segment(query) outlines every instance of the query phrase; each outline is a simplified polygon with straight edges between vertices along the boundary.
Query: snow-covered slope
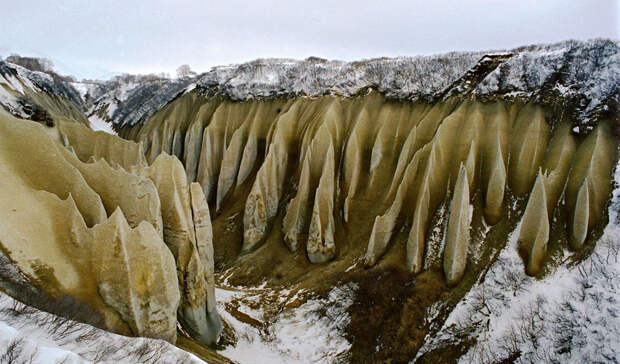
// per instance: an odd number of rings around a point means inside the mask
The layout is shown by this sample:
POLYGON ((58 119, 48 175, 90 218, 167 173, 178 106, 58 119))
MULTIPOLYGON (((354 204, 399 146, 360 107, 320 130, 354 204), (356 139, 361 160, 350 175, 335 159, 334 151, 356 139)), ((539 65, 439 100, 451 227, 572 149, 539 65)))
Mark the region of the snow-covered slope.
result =
POLYGON ((0 106, 16 117, 41 121, 41 114, 55 114, 82 122, 86 122, 83 112, 85 105, 79 93, 70 83, 54 77, 47 73, 29 70, 21 66, 0 60, 0 106))
POLYGON ((7 363, 180 363, 204 363, 202 360, 164 341, 144 338, 132 338, 118 335, 41 311, 23 304, 0 292, 0 363, 7 363))
POLYGON ((620 356, 620 165, 616 165, 615 187, 609 209, 609 222, 590 256, 580 262, 572 262, 566 250, 563 259, 564 263, 540 280, 526 275, 520 265, 521 259, 517 252, 517 239, 519 235, 520 223, 510 236, 508 244, 499 254, 498 258, 454 309, 438 331, 428 335, 424 345, 417 354, 416 361, 434 350, 475 340, 475 344, 459 359, 460 363, 504 362, 508 360, 519 363, 549 362, 564 363, 618 363, 620 356))
POLYGON ((84 99, 88 106, 87 116, 96 116, 101 120, 109 123, 111 122, 119 126, 126 125, 133 125, 148 118, 163 106, 172 100, 195 80, 191 78, 184 78, 170 79, 151 76, 142 76, 127 75, 117 77, 109 81, 101 82, 99 86, 85 85, 84 99))
POLYGON ((219 310, 225 319, 235 330, 236 342, 225 347, 221 354, 240 363, 316 363, 345 361, 352 344, 347 340, 345 330, 351 320, 347 310, 353 303, 357 287, 353 282, 340 286, 333 287, 325 298, 308 297, 304 299, 304 291, 284 290, 276 290, 263 287, 253 288, 233 287, 222 285, 216 289, 219 310), (300 301, 306 301, 300 305, 295 303, 300 301))

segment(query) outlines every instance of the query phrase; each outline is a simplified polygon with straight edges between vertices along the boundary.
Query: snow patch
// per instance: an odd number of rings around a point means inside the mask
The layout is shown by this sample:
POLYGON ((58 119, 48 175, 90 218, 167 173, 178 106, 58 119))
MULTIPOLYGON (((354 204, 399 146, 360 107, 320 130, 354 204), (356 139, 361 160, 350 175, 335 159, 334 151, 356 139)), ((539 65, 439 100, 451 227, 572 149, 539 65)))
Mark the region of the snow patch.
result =
POLYGON ((91 129, 97 131, 103 131, 110 134, 117 135, 117 134, 112 128, 111 124, 102 119, 98 116, 97 115, 93 115, 88 118, 90 122, 91 129))
MULTIPOLYGON (((257 291, 220 288, 216 288, 218 310, 226 321, 233 326, 237 337, 237 345, 227 347, 220 353, 240 363, 317 363, 336 362, 344 357, 352 345, 344 338, 344 331, 351 321, 346 309, 353 303, 354 295, 358 288, 354 283, 332 288, 325 299, 310 299, 296 308, 286 308, 269 322, 264 322, 262 327, 256 327, 241 321, 232 314, 231 302, 239 303, 238 310, 255 320, 262 321, 265 317, 264 313, 259 309, 249 307, 243 304, 243 298, 258 299, 257 291)), ((280 303, 293 302, 299 297, 300 292, 280 303)), ((279 297, 288 297, 291 292, 278 292, 279 297)))

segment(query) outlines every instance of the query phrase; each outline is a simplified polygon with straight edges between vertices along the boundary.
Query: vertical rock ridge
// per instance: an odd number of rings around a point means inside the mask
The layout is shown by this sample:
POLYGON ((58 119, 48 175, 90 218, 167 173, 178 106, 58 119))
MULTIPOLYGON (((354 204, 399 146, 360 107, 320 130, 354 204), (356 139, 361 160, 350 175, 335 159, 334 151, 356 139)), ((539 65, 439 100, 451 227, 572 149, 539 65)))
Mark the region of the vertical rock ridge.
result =
POLYGON ((207 291, 208 283, 205 279, 208 275, 200 257, 194 228, 190 193, 185 170, 177 157, 161 154, 150 167, 146 168, 144 173, 153 181, 158 191, 161 204, 164 229, 164 241, 175 257, 181 298, 178 313, 178 318, 185 330, 202 343, 209 345, 214 342, 219 334, 213 332, 214 327, 207 318, 208 305, 207 298, 207 291))
POLYGON ((196 244, 199 257, 203 267, 207 284, 206 289, 206 318, 209 335, 205 341, 212 343, 216 343, 223 329, 223 325, 220 317, 217 311, 215 293, 214 264, 213 239, 213 235, 209 208, 200 185, 194 182, 190 186, 191 201, 196 239, 196 244))
POLYGON ((307 246, 307 252, 310 262, 315 263, 324 263, 334 258, 336 253, 336 245, 334 237, 335 233, 334 213, 333 202, 334 204, 335 184, 334 178, 335 170, 335 160, 333 144, 330 143, 326 154, 324 168, 315 195, 314 206, 312 212, 312 217, 309 229, 309 234, 307 246))
POLYGON ((491 172, 489 177, 486 190, 484 214, 485 214, 485 219, 489 224, 494 225, 502 218, 504 204, 503 204, 506 181, 506 169, 500 141, 498 135, 495 145, 496 146, 495 151, 490 159, 492 162, 491 172))
POLYGON ((404 175, 396 193, 396 197, 386 213, 375 218, 369 242, 364 258, 366 266, 371 266, 375 264, 380 257, 385 253, 388 244, 396 227, 396 223, 401 213, 403 205, 407 206, 415 200, 415 182, 420 170, 423 166, 424 160, 427 157, 430 147, 429 143, 425 147, 416 152, 411 161, 407 166, 404 175))
POLYGON ((549 126, 545 120, 543 112, 540 107, 530 107, 526 106, 521 110, 517 119, 516 124, 512 132, 514 136, 512 140, 509 167, 509 181, 514 193, 518 195, 524 195, 530 190, 535 178, 536 172, 542 164, 545 151, 547 147, 547 142, 549 130, 549 126))
POLYGON ((569 225, 571 240, 571 248, 580 249, 583 245, 590 229, 600 221, 606 201, 610 192, 611 185, 608 181, 612 173, 616 156, 618 142, 612 137, 607 122, 601 122, 597 127, 582 143, 576 151, 566 188, 566 204, 567 212, 573 217, 569 225), (587 221, 587 226, 583 225, 587 221))
POLYGON ((452 286, 457 284, 464 276, 467 263, 467 255, 470 239, 470 217, 468 169, 461 163, 454 191, 453 198, 450 205, 450 212, 444 252, 443 257, 443 267, 446 278, 447 284, 452 286))
POLYGON ((547 209, 547 198, 545 186, 545 176, 540 169, 536 180, 528 201, 521 223, 521 227, 518 240, 520 249, 524 250, 527 256, 526 263, 526 272, 531 275, 535 275, 539 273, 542 267, 542 262, 546 254, 549 235, 549 217, 547 209))

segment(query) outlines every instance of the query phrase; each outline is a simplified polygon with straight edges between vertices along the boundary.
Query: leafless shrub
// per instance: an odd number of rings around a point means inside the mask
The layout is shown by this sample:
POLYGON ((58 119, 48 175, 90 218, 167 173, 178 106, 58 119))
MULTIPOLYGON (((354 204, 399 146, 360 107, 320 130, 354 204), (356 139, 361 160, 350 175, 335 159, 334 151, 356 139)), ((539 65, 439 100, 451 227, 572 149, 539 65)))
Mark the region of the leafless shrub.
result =
POLYGON ((23 358, 24 350, 24 338, 16 338, 11 341, 7 347, 4 352, 0 357, 0 363, 13 364, 29 363, 32 362, 33 356, 29 356, 28 358, 23 358))
POLYGON ((71 358, 70 358, 69 355, 66 356, 60 359, 55 362, 57 364, 62 364, 69 363, 69 362, 71 358))

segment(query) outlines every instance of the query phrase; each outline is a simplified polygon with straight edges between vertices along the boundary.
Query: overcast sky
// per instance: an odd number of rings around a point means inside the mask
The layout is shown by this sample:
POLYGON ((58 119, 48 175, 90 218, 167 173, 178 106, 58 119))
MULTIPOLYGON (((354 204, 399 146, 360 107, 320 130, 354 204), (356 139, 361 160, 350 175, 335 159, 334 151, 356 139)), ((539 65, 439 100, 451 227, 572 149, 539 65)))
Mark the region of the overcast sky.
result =
POLYGON ((481 0, 455 1, 430 0, 420 1, 393 0, 371 1, 358 0, 254 1, 226 0, 222 1, 194 0, 19 0, 2 6, 0 17, 0 55, 5 57, 11 53, 50 58, 61 73, 70 73, 80 77, 108 77, 115 72, 146 73, 163 71, 173 73, 178 65, 188 63, 197 71, 207 71, 211 66, 248 61, 256 58, 275 57, 305 58, 312 55, 332 59, 350 60, 383 56, 431 54, 457 50, 475 50, 509 48, 534 43, 546 43, 569 39, 587 39, 596 37, 619 38, 620 0, 511 0, 503 1, 481 0))

